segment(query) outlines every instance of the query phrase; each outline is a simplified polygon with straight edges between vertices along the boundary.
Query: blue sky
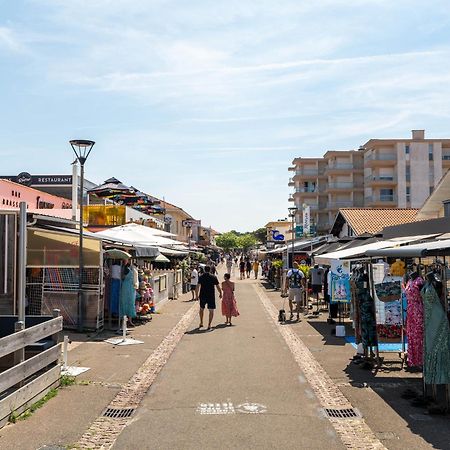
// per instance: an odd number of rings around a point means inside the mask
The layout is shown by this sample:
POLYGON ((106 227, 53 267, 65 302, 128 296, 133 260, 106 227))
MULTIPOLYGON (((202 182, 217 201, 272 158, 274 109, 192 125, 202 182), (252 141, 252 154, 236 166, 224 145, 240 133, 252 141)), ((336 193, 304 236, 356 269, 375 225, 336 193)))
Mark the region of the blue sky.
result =
POLYGON ((450 9, 446 1, 386 0, 229 0, 225 1, 193 0, 0 0, 0 174, 11 175, 25 170, 31 173, 69 173, 72 157, 68 143, 69 138, 92 139, 97 142, 85 169, 88 178, 99 183, 112 176, 182 207, 204 223, 223 231, 230 229, 250 230, 287 215, 288 167, 295 156, 319 156, 329 149, 352 149, 372 138, 409 137, 411 128, 425 128, 428 137, 450 137, 450 9))

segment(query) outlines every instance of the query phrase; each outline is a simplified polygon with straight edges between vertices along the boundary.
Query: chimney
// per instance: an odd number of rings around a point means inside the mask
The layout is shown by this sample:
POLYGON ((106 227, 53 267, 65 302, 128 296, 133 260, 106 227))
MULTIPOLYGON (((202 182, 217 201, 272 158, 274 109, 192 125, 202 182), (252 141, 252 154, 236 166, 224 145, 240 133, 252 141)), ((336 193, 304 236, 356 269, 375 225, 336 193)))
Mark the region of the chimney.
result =
POLYGON ((412 139, 415 140, 424 140, 425 138, 425 130, 412 130, 412 139))

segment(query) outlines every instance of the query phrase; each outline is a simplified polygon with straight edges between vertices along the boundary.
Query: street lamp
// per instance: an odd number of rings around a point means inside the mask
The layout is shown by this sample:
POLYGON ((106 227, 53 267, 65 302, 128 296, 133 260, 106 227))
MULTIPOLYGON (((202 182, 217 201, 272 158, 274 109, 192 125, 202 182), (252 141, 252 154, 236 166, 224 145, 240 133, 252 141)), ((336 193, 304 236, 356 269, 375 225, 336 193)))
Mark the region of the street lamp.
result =
POLYGON ((80 333, 83 328, 83 322, 82 318, 84 302, 83 301, 83 273, 84 269, 83 254, 83 201, 84 179, 84 165, 95 143, 94 141, 88 140, 70 140, 69 142, 81 167, 80 176, 79 199, 79 206, 80 210, 79 219, 79 271, 77 309, 78 315, 77 328, 80 333))
POLYGON ((294 250, 295 236, 294 223, 296 214, 298 210, 298 208, 296 207, 290 207, 288 208, 289 212, 289 217, 291 217, 292 221, 292 230, 291 228, 292 234, 292 248, 291 263, 291 267, 293 267, 294 259, 294 250))

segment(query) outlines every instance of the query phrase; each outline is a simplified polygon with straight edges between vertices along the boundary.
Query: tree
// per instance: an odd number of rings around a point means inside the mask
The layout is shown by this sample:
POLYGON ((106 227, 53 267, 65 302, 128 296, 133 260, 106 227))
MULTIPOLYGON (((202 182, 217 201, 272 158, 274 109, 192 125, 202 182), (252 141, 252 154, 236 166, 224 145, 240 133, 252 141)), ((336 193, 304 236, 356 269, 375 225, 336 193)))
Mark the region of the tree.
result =
POLYGON ((216 244, 224 250, 226 251, 230 251, 232 249, 237 248, 239 247, 238 240, 238 236, 232 231, 233 232, 228 232, 224 233, 219 236, 216 237, 216 244))
POLYGON ((264 244, 266 244, 267 240, 267 231, 265 227, 263 227, 256 230, 251 233, 258 241, 264 244))
POLYGON ((253 234, 249 233, 248 233, 238 237, 237 242, 238 240, 238 247, 244 249, 242 250, 247 250, 257 244, 258 241, 253 234))

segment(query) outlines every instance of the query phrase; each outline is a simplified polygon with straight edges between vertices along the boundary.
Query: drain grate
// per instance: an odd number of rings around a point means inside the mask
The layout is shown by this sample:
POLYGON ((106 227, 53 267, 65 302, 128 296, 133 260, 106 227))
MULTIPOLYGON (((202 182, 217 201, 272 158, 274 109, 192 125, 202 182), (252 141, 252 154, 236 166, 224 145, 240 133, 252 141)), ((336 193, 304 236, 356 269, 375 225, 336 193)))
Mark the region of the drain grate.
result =
POLYGON ((361 418, 361 414, 356 410, 352 408, 346 409, 337 409, 325 408, 326 413, 329 418, 344 419, 357 418, 361 418))
POLYGON ((131 417, 135 410, 135 408, 107 408, 103 414, 103 417, 116 418, 127 418, 131 417))

